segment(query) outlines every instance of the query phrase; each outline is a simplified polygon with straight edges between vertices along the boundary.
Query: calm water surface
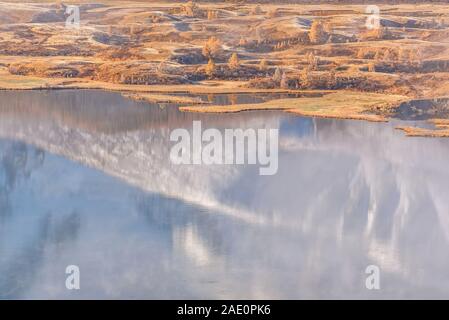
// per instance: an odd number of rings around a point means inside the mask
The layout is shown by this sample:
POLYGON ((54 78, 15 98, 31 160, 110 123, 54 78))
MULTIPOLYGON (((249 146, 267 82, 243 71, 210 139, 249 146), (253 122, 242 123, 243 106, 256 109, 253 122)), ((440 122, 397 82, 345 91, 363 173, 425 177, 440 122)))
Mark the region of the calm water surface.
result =
MULTIPOLYGON (((0 95, 0 298, 269 298, 273 299, 324 298, 449 298, 449 139, 406 138, 394 128, 397 122, 384 124, 304 118, 275 112, 208 115, 180 113, 174 105, 154 105, 125 99, 120 94, 97 91, 49 91, 18 92, 2 91, 0 95), (204 128, 276 128, 280 130, 278 174, 260 177, 258 165, 197 165, 175 166, 169 160, 170 130, 183 127, 191 130, 193 120, 201 120, 204 128), (79 265, 81 273, 81 290, 70 291, 65 288, 65 267, 72 264, 79 265), (381 289, 373 292, 365 288, 365 268, 372 263, 381 269, 381 289)), ((229 97, 211 97, 225 102, 229 97)))

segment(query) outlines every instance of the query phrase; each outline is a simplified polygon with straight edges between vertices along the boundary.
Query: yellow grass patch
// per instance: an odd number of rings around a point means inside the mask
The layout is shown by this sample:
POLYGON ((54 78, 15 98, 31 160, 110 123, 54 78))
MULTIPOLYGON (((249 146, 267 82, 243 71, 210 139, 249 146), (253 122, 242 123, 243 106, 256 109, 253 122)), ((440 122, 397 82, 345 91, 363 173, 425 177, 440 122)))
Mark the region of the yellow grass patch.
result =
POLYGON ((252 110, 281 110, 306 116, 322 117, 376 121, 387 121, 387 118, 372 113, 371 111, 374 106, 394 107, 407 100, 407 97, 398 95, 389 95, 373 93, 365 93, 345 91, 346 92, 336 92, 327 94, 322 97, 277 99, 262 103, 250 104, 241 104, 226 106, 212 105, 214 106, 189 106, 180 108, 181 111, 193 112, 218 113, 238 112, 252 110))
POLYGON ((181 96, 177 96, 162 94, 137 93, 136 93, 123 93, 122 96, 136 100, 145 101, 151 103, 165 103, 188 104, 201 104, 205 103, 200 98, 196 97, 181 96))

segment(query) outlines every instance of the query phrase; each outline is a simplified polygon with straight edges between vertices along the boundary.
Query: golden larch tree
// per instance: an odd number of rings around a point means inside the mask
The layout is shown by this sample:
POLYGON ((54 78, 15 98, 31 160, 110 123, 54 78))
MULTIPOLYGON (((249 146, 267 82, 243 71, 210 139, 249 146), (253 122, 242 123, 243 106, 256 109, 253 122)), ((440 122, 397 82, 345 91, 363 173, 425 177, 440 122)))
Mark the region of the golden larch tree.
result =
POLYGON ((220 52, 222 47, 219 39, 215 37, 212 37, 208 39, 203 48, 202 53, 205 57, 210 58, 216 55, 220 52))
POLYGON ((311 26, 309 33, 309 38, 312 43, 317 44, 321 44, 326 42, 327 38, 327 33, 325 32, 323 23, 319 20, 314 20, 311 26))
POLYGON ((233 53, 230 58, 228 62, 228 65, 231 70, 237 70, 240 66, 240 64, 237 53, 233 53))
POLYGON ((311 84, 310 74, 308 68, 304 68, 301 72, 299 78, 299 82, 301 86, 301 87, 306 88, 310 86, 311 84))
POLYGON ((206 74, 210 77, 214 75, 216 70, 216 67, 214 62, 212 58, 210 58, 207 65, 206 66, 205 70, 206 74))
POLYGON ((267 63, 266 59, 262 59, 259 64, 259 69, 260 71, 264 71, 267 70, 267 63))

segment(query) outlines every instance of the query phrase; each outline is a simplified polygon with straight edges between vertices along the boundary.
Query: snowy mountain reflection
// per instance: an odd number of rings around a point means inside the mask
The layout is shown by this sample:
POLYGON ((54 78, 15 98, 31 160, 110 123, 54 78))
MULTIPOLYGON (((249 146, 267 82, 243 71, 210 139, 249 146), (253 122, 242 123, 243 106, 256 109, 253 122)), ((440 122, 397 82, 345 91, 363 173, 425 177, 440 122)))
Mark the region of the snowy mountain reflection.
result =
POLYGON ((449 264, 449 166, 449 140, 406 138, 390 124, 301 118, 273 112, 226 115, 206 115, 179 113, 174 105, 150 105, 125 99, 118 94, 94 91, 14 92, 0 92, 0 298, 360 298, 449 298, 449 264), (208 166, 204 165, 178 166, 169 163, 170 130, 180 127, 191 128, 193 120, 201 119, 204 127, 229 128, 280 128, 279 172, 273 176, 258 176, 258 166, 208 166), (381 290, 371 292, 365 288, 365 267, 374 263, 381 268, 381 290), (81 272, 81 291, 70 291, 65 288, 65 267, 71 264, 79 265, 81 272))

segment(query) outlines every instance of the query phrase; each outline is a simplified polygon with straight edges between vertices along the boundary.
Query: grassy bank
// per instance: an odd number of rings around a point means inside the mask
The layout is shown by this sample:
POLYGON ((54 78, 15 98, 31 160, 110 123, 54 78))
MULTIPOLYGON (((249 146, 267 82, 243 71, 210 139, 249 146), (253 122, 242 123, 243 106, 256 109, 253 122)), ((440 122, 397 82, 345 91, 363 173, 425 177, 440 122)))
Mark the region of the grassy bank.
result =
POLYGON ((346 119, 353 119, 373 121, 388 121, 386 116, 376 114, 372 112, 373 108, 381 106, 385 109, 393 108, 402 102, 408 100, 407 97, 399 95, 390 95, 371 93, 365 93, 345 91, 341 91, 327 94, 322 97, 306 98, 308 97, 300 98, 278 99, 261 103, 249 104, 242 104, 223 106, 219 105, 205 106, 188 106, 179 108, 181 111, 190 112, 217 113, 222 113, 237 112, 253 110, 281 110, 306 116, 323 117, 346 119))

